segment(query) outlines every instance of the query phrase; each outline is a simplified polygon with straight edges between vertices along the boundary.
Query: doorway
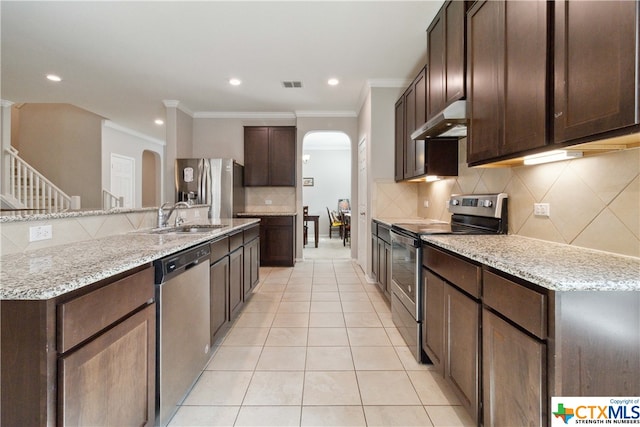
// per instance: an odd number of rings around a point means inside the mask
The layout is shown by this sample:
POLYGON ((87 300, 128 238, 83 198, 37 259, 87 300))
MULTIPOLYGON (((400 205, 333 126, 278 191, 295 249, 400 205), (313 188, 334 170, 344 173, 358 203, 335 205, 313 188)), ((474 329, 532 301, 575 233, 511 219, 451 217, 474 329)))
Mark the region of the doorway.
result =
POLYGON ((318 248, 315 247, 315 225, 312 221, 307 223, 307 243, 303 248, 303 258, 325 257, 330 258, 341 257, 350 258, 351 250, 350 246, 351 242, 344 243, 340 236, 337 228, 330 229, 329 211, 338 211, 338 200, 352 200, 351 189, 351 142, 346 133, 339 131, 313 131, 306 134, 303 139, 302 150, 302 205, 308 207, 310 216, 318 216, 318 231, 319 237, 318 248))
POLYGON ((112 153, 111 155, 110 192, 119 197, 123 197, 123 207, 130 208, 134 206, 135 190, 135 159, 133 158, 112 153))

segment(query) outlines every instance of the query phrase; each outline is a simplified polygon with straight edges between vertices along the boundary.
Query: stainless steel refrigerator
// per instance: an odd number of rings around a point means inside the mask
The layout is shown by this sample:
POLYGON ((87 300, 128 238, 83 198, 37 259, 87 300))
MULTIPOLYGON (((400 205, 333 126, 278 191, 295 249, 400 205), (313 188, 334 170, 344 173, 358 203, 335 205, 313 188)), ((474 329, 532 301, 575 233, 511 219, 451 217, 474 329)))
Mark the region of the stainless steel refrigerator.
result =
POLYGON ((231 159, 195 159, 176 159, 176 201, 184 201, 190 204, 205 204, 210 205, 208 216, 212 218, 231 218, 244 211, 245 205, 245 198, 243 182, 243 166, 231 159))

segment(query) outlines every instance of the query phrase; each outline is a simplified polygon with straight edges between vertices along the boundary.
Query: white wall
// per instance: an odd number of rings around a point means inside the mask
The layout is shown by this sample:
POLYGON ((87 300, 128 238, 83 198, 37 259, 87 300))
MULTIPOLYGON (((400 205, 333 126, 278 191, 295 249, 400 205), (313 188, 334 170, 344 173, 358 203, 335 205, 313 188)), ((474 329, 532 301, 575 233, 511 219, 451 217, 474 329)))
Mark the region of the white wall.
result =
MULTIPOLYGON (((142 207, 142 194, 141 196, 143 165, 142 159, 143 151, 147 150, 157 153, 162 160, 164 156, 164 142, 117 125, 109 121, 104 121, 102 128, 102 188, 110 190, 110 164, 111 154, 116 154, 133 158, 135 159, 135 182, 134 207, 142 207)), ((162 170, 159 177, 163 176, 162 170)), ((165 163, 161 160, 160 164, 165 163)))
MULTIPOLYGON (((311 156, 309 162, 302 165, 302 172, 303 178, 310 177, 314 179, 314 186, 303 186, 302 193, 302 204, 309 206, 309 215, 319 215, 319 229, 320 235, 328 235, 329 229, 329 223, 327 211, 327 207, 331 210, 336 210, 338 199, 346 198, 351 200, 351 150, 306 150, 302 152, 311 156)), ((334 238, 335 233, 331 233, 334 238)))

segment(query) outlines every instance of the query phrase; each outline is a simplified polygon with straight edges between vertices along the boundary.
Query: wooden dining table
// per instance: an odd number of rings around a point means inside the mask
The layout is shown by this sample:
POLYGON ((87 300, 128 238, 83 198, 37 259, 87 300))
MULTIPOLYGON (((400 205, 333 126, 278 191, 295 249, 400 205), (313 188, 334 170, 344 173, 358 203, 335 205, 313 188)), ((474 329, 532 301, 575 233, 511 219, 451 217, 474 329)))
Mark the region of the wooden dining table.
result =
POLYGON ((319 215, 304 215, 303 219, 304 223, 311 222, 315 223, 314 224, 314 229, 315 247, 318 248, 319 234, 319 215))

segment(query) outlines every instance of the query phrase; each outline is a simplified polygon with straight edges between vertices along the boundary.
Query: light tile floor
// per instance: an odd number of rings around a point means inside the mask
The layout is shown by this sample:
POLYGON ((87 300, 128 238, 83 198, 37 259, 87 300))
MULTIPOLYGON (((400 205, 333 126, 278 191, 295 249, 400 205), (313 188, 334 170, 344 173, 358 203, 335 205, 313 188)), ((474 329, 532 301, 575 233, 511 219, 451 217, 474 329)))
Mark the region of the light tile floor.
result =
POLYGON ((389 305, 374 284, 367 283, 359 266, 346 259, 313 259, 298 263, 292 268, 261 268, 259 285, 226 335, 217 345, 212 359, 172 420, 170 426, 472 426, 472 422, 442 378, 427 365, 417 364, 392 322, 389 305))

